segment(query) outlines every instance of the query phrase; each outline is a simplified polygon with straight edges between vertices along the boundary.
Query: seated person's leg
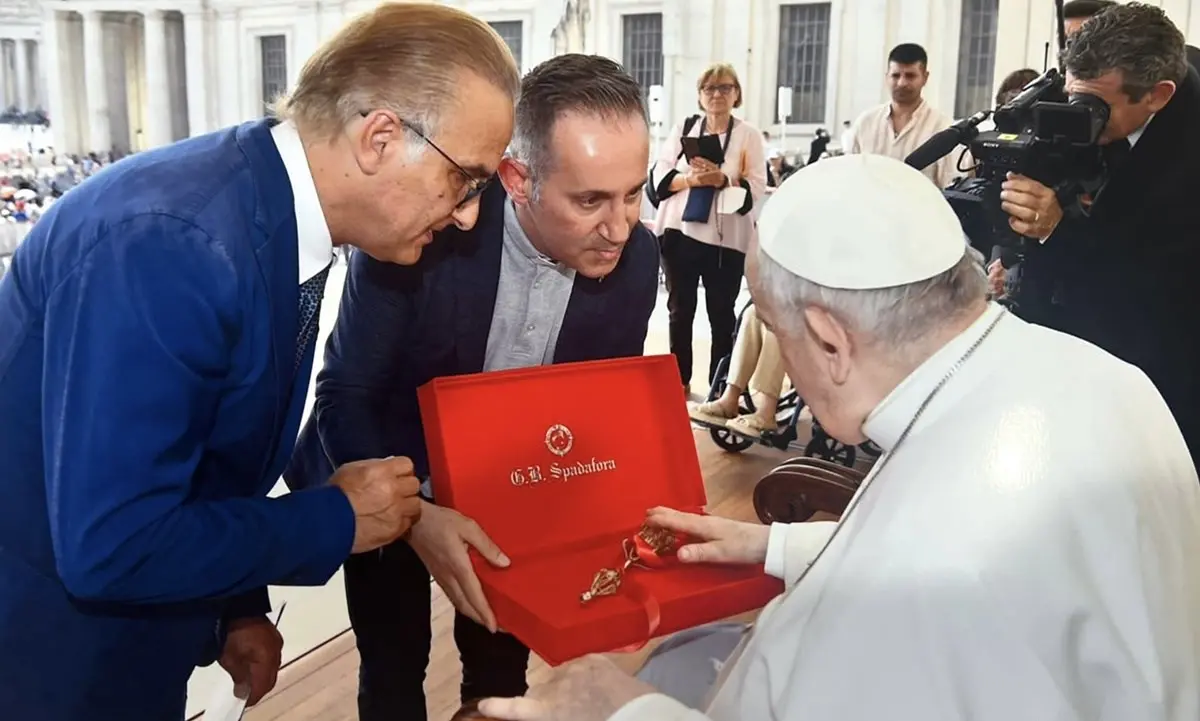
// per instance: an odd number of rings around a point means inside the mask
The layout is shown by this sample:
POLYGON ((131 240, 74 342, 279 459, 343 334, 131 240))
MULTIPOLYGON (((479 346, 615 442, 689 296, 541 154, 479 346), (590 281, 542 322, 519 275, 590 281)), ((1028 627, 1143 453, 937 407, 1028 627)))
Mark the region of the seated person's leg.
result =
POLYGON ((732 420, 727 424, 732 428, 744 434, 757 435, 764 431, 777 429, 776 416, 779 398, 785 381, 785 371, 782 357, 776 337, 771 331, 764 328, 760 331, 761 347, 754 372, 749 381, 750 390, 755 412, 732 420))
POLYGON ((723 394, 715 401, 689 404, 690 416, 697 420, 721 424, 737 416, 740 396, 747 386, 758 363, 763 340, 763 327, 758 318, 755 307, 751 305, 744 313, 733 350, 726 384, 723 394))
POLYGON ((717 680, 723 665, 742 640, 749 626, 741 623, 716 623, 680 632, 666 639, 651 654, 637 674, 638 678, 690 708, 702 709, 713 685, 717 680))

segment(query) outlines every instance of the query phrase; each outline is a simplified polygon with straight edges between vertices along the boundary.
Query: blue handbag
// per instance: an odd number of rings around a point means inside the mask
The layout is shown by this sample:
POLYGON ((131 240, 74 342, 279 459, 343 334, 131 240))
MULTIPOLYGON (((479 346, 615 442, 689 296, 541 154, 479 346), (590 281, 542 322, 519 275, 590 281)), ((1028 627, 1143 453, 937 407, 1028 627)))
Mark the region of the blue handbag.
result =
MULTIPOLYGON (((716 195, 718 189, 710 186, 705 187, 694 187, 689 189, 681 219, 685 222, 704 223, 708 222, 716 195)), ((731 117, 722 145, 722 157, 727 150, 730 142, 735 119, 731 117)), ((700 137, 704 135, 706 119, 702 119, 699 132, 700 137)))

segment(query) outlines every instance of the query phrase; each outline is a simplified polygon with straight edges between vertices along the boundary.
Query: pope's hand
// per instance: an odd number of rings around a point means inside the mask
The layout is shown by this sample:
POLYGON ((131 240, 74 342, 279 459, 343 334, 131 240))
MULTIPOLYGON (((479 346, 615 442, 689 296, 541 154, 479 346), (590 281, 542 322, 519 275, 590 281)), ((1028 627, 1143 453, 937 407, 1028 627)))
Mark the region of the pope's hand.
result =
POLYGON ((590 656, 556 668, 547 682, 531 689, 525 697, 507 699, 493 698, 481 700, 478 711, 485 717, 499 721, 605 721, 628 703, 641 696, 656 692, 654 688, 627 674, 603 656, 590 656))
POLYGON ((769 526, 755 523, 748 523, 712 516, 693 514, 660 507, 648 511, 647 522, 652 525, 687 534, 700 542, 683 545, 678 552, 679 560, 688 563, 757 564, 765 562, 770 532, 769 526))
POLYGON ((473 568, 467 546, 474 547, 493 567, 507 567, 510 561, 474 521, 453 510, 423 502, 422 519, 413 529, 409 542, 455 607, 461 612, 493 632, 497 631, 496 620, 473 568))
POLYGON ((280 666, 283 640, 277 628, 265 617, 255 617, 231 621, 219 663, 229 674, 234 683, 236 696, 247 699, 247 706, 257 704, 275 685, 280 666))

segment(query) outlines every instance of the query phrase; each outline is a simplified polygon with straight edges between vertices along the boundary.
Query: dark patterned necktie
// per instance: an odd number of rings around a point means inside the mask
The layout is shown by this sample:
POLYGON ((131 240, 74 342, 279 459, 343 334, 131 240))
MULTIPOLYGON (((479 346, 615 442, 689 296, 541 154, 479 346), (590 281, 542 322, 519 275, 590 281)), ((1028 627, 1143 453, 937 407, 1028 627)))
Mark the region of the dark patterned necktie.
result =
POLYGON ((327 266, 315 276, 301 284, 299 294, 299 311, 298 322, 299 332, 297 337, 294 373, 298 371, 308 347, 315 339, 319 324, 319 312, 329 271, 329 266, 327 266))

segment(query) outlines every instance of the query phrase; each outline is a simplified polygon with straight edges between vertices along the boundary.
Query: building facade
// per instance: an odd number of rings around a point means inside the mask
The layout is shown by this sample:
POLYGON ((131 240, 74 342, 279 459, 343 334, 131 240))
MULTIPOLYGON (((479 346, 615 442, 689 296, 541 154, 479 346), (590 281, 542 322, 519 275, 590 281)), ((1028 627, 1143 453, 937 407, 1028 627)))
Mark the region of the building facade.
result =
POLYGON ((46 102, 45 78, 42 69, 41 59, 43 50, 40 46, 42 18, 37 0, 0 0, 0 114, 13 110, 26 113, 45 108, 46 102))
MULTIPOLYGON (((883 81, 888 49, 901 42, 919 42, 929 51, 931 78, 925 96, 939 108, 959 117, 989 105, 996 85, 1007 72, 1027 66, 1040 70, 1054 55, 1054 2, 1040 0, 446 0, 492 23, 525 69, 564 51, 599 53, 621 61, 645 87, 662 85, 659 134, 696 109, 696 77, 711 61, 729 61, 739 70, 745 91, 743 117, 779 138, 800 141, 821 126, 832 131, 886 97, 883 81), (779 87, 792 88, 790 107, 778 108, 779 87)), ((5 79, 18 70, 10 58, 25 58, 27 83, 40 71, 56 145, 71 151, 143 149, 264 115, 271 100, 292 83, 309 54, 349 18, 375 5, 371 0, 41 0, 39 24, 28 29, 40 57, 33 67, 31 51, 13 53, 5 40, 5 79)), ((1190 38, 1200 38, 1200 0, 1153 0, 1162 5, 1190 38)), ((29 5, 34 0, 0 0, 0 5, 29 5)))

